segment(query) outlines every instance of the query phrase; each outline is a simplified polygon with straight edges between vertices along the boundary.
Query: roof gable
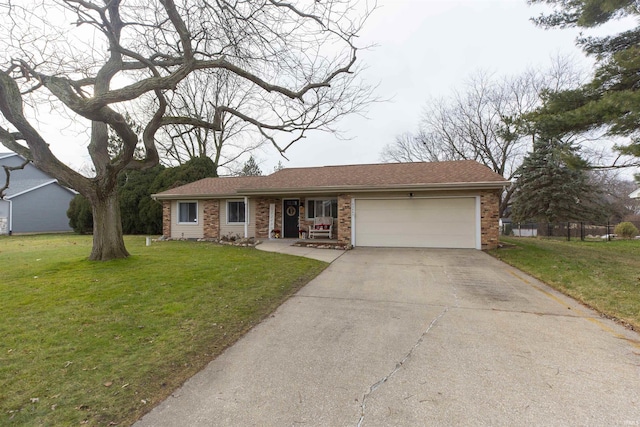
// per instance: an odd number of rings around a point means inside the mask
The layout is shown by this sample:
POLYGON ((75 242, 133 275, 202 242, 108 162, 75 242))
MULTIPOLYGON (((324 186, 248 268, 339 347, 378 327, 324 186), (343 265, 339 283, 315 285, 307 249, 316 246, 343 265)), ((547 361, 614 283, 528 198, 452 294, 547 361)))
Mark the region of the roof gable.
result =
MULTIPOLYGON (((8 199, 19 196, 47 185, 53 184, 58 186, 73 194, 77 194, 76 192, 59 184, 57 180, 39 169, 32 163, 27 163, 22 169, 18 169, 11 171, 9 185, 5 192, 5 197, 8 199)), ((4 152, 0 154, 0 166, 19 166, 23 164, 24 158, 16 153, 8 152, 4 152)))

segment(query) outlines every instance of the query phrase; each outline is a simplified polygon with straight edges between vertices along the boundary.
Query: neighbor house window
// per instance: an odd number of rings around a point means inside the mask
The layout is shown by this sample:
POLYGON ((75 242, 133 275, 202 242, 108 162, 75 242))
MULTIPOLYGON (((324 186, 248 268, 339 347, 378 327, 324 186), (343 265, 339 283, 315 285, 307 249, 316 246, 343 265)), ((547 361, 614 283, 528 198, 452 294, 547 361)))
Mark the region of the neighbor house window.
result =
POLYGON ((245 223, 245 205, 244 201, 227 201, 227 223, 245 223))
POLYGON ((307 199, 306 208, 306 215, 308 219, 312 219, 318 217, 330 217, 337 218, 337 199, 307 199))
POLYGON ((178 202, 178 211, 179 215, 178 220, 179 223, 198 223, 197 214, 197 202, 178 202))

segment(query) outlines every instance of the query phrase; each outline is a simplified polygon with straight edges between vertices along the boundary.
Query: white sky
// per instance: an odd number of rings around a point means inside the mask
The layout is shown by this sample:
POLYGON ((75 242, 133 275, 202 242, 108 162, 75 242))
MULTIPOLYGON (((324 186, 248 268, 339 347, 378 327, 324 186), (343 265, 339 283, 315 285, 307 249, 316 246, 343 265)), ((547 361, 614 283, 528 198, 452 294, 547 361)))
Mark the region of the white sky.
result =
POLYGON ((369 82, 379 82, 378 97, 392 101, 371 105, 366 118, 354 116, 343 119, 339 125, 350 139, 341 141, 335 135, 319 133, 311 135, 287 151, 288 162, 274 153, 258 153, 263 173, 270 173, 279 160, 287 167, 296 167, 379 162, 383 147, 394 140, 396 135, 417 129, 421 113, 428 98, 445 96, 463 85, 471 74, 479 70, 492 72, 499 76, 517 75, 532 67, 546 69, 551 65, 551 58, 558 55, 571 56, 580 67, 590 67, 591 63, 575 45, 575 38, 580 33, 577 29, 545 30, 534 25, 529 19, 546 9, 528 6, 525 0, 378 0, 379 8, 368 22, 363 35, 364 44, 373 43, 378 45, 374 50, 363 52, 360 56, 368 68, 365 74, 369 82))
MULTIPOLYGON (((377 97, 391 101, 374 104, 368 109, 367 117, 351 116, 344 119, 338 124, 347 140, 328 133, 313 133, 295 144, 286 152, 289 161, 282 159, 271 146, 255 155, 264 174, 271 173, 279 160, 286 167, 297 167, 380 162, 381 151, 386 144, 393 142, 395 136, 404 132, 416 130, 422 110, 428 98, 444 96, 463 84, 470 75, 479 70, 493 72, 499 76, 516 75, 532 67, 547 69, 554 55, 572 56, 582 66, 587 67, 591 64, 574 44, 578 31, 574 29, 545 30, 535 26, 530 20, 544 9, 528 6, 525 0, 378 0, 379 8, 369 20, 362 35, 361 45, 377 44, 373 50, 361 52, 360 57, 367 68, 364 75, 370 83, 378 83, 377 97)), ((80 143, 66 139, 52 143, 52 149, 64 161, 77 168, 88 161, 85 148, 80 143)))

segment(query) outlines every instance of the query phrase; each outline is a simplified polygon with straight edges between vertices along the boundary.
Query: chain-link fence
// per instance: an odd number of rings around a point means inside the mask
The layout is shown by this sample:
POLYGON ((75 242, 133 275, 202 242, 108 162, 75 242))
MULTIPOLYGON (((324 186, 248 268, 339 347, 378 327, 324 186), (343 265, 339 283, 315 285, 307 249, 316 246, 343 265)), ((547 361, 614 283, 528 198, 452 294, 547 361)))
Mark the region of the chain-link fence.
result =
MULTIPOLYGON (((501 225, 501 234, 506 236, 525 237, 535 237, 562 238, 568 240, 576 239, 583 240, 611 240, 615 238, 614 230, 617 223, 598 224, 589 222, 572 222, 540 223, 530 222, 512 223, 506 222, 501 225)), ((640 230, 640 221, 628 221, 635 225, 640 230)))

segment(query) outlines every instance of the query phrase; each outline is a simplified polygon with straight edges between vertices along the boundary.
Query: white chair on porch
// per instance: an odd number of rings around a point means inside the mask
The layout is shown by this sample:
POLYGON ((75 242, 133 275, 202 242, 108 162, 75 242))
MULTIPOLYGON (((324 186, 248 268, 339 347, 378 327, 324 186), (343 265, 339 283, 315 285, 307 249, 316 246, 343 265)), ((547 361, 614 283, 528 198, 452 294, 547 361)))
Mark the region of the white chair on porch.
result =
POLYGON ((325 237, 329 239, 332 239, 333 217, 316 217, 313 224, 309 228, 309 238, 321 237, 325 237))

